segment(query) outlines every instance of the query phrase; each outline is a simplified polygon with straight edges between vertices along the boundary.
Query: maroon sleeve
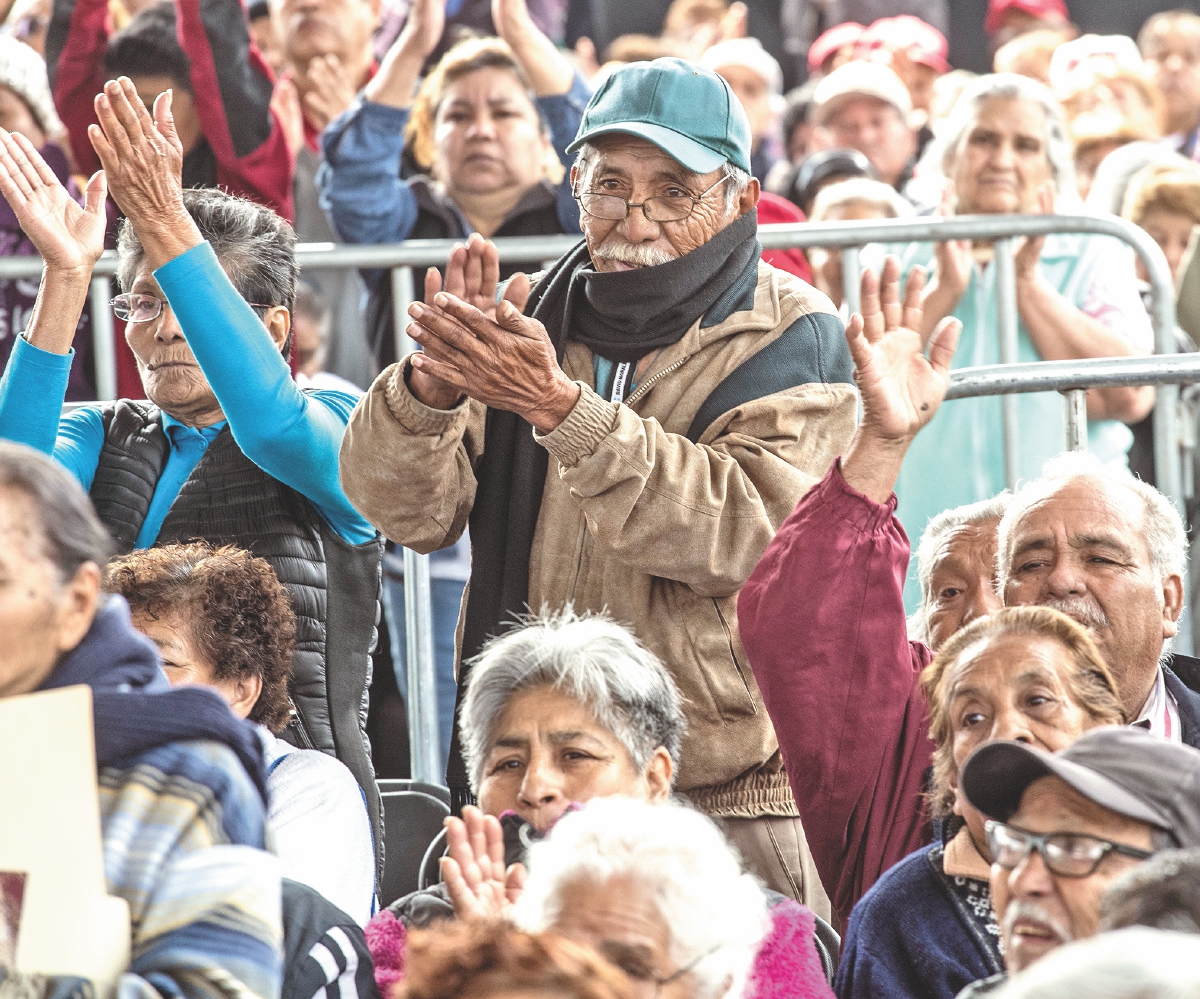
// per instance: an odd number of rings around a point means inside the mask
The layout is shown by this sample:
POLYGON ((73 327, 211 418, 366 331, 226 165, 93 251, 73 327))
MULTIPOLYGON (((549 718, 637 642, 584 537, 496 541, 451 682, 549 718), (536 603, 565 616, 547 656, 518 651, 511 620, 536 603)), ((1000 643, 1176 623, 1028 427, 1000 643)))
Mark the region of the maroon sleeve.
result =
POLYGON ((54 0, 46 42, 47 67, 56 109, 68 132, 75 167, 82 174, 89 175, 100 168, 100 163, 87 135, 88 126, 96 121, 93 102, 105 82, 103 60, 110 29, 107 0, 54 0))
POLYGON ((824 480, 805 495, 777 533, 739 595, 738 612, 740 634, 775 729, 807 839, 826 889, 843 926, 854 904, 888 868, 926 841, 922 786, 933 748, 928 733, 925 702, 917 681, 931 654, 924 645, 908 642, 902 593, 909 557, 908 539, 894 515, 895 497, 882 506, 847 486, 836 461, 824 480))
POLYGON ((246 14, 240 0, 175 0, 178 38, 191 63, 190 75, 202 131, 215 155, 219 186, 271 207, 290 221, 293 217, 292 189, 293 163, 282 127, 270 107, 274 84, 270 70, 250 38, 246 14))

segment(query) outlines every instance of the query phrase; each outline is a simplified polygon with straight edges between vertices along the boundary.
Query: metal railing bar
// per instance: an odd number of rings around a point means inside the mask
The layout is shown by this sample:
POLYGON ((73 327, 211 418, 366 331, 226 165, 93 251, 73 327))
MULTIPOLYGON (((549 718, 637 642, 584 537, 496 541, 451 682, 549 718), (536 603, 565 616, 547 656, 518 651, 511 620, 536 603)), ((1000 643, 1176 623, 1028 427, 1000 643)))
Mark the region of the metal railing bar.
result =
MULTIPOLYGON (((993 249, 994 281, 999 354, 1000 363, 1009 365, 1017 362, 1018 355, 1018 319, 1016 295, 1013 238, 995 240, 993 249)), ((1013 395, 1005 395, 1002 399, 1002 442, 1006 485, 1010 489, 1015 488, 1019 474, 1020 423, 1017 398, 1013 395)))
POLYGON ((1176 385, 1200 382, 1200 352, 1164 356, 1158 355, 1117 358, 1101 358, 1065 361, 1026 362, 1010 365, 993 365, 955 369, 951 373, 946 399, 1034 392, 1147 385, 1176 385))
POLYGON ((1066 415, 1065 425, 1066 451, 1086 451, 1088 443, 1088 427, 1086 402, 1087 394, 1086 389, 1070 389, 1063 392, 1066 415))

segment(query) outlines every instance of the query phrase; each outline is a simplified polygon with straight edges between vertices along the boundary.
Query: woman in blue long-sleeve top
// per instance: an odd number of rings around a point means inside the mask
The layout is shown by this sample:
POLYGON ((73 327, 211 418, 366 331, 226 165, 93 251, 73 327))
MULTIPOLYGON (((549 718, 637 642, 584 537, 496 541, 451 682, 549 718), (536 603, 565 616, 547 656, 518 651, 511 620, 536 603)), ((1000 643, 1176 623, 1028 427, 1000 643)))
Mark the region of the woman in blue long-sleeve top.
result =
MULTIPOLYGON (((471 39, 450 49, 413 97, 420 68, 441 37, 444 19, 443 0, 415 0, 403 31, 355 104, 327 127, 322 137, 324 163, 317 178, 323 203, 342 239, 352 243, 391 243, 413 238, 465 238, 475 231, 486 237, 580 233, 579 212, 570 188, 566 148, 574 138, 590 95, 585 81, 530 18, 524 0, 493 0, 492 15, 499 38, 471 39), (404 179, 399 177, 407 139, 413 160, 430 174, 404 179)), ((382 280, 384 271, 363 272, 370 294, 366 326, 381 367, 395 360, 390 281, 382 280)), ((497 273, 482 286, 490 288, 509 272, 494 265, 497 273)))
POLYGON ((91 178, 84 208, 74 203, 28 142, 0 132, 0 187, 46 264, 29 327, 16 343, 0 384, 0 436, 54 455, 83 485, 120 552, 196 538, 246 548, 269 560, 290 594, 298 620, 291 689, 296 712, 288 732, 297 744, 334 753, 355 774, 375 816, 379 800, 360 719, 375 625, 382 544, 367 521, 352 508, 340 486, 338 451, 355 396, 337 391, 301 392, 292 381, 287 361, 296 272, 293 229, 269 208, 214 190, 181 190, 181 148, 170 112, 170 91, 159 96, 153 122, 128 79, 109 82, 95 101, 101 126, 90 133, 105 169, 91 178), (126 217, 118 244, 121 291, 114 303, 139 368, 148 402, 123 400, 62 413, 76 322, 87 299, 90 270, 103 250, 105 182, 126 217))

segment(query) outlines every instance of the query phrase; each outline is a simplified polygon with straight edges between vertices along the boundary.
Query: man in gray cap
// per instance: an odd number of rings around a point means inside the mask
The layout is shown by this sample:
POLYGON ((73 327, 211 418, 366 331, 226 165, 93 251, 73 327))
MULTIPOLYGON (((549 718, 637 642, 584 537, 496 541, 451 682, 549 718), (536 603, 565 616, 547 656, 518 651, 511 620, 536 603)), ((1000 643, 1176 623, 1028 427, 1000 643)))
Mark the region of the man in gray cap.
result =
MULTIPOLYGON (((579 153, 571 174, 585 240, 549 268, 525 302, 517 276, 497 307, 495 249, 475 235, 447 266, 447 294, 435 271, 426 276, 426 301, 411 308, 410 334, 425 349, 382 372, 352 418, 342 449, 343 481, 355 506, 394 541, 423 552, 454 544, 469 520, 473 570, 460 626, 460 692, 472 656, 528 606, 608 611, 666 663, 685 698, 688 728, 676 786, 704 813, 720 818, 750 866, 771 887, 804 900, 822 916, 830 911, 806 847, 774 733, 737 632, 736 595, 784 517, 848 443, 856 420, 852 365, 841 324, 826 296, 758 260, 757 181, 750 176, 750 125, 728 84, 714 73, 676 58, 620 68, 593 95, 570 151, 579 153)), ((468 800, 467 775, 455 747, 447 776, 457 804, 468 800)), ((528 795, 546 797, 529 762, 528 795)), ((547 816, 568 806, 549 796, 547 816)))
MULTIPOLYGON (((1001 930, 1008 973, 1017 973, 1060 945, 1097 934, 1101 897, 1114 878, 1163 849, 1200 846, 1200 751, 1158 738, 1138 728, 1108 727, 1090 731, 1057 755, 1018 742, 994 742, 980 747, 967 761, 962 772, 961 787, 972 805, 991 818, 986 827, 992 859, 990 884, 993 904, 1001 930)), ((997 988, 1002 975, 968 987, 959 997, 977 997, 997 988)))

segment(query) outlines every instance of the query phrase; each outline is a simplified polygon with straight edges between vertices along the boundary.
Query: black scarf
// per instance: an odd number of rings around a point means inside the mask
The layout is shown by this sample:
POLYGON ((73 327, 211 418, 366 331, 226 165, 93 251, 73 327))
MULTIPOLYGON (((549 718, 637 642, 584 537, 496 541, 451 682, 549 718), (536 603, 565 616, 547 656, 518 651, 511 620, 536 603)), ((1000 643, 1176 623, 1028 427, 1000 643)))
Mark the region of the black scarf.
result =
MULTIPOLYGON (((597 273, 584 241, 560 259, 538 283, 526 306, 526 313, 544 324, 562 361, 568 339, 584 343, 595 353, 614 361, 635 361, 654 350, 677 342, 750 267, 756 267, 762 249, 757 240, 757 213, 752 209, 695 250, 666 264, 623 272, 597 273)), ((515 413, 490 408, 486 413, 484 454, 475 470, 477 489, 471 514, 472 572, 462 642, 463 663, 527 607, 529 561, 548 465, 548 451, 534 440, 531 426, 515 413)), ((447 776, 456 814, 469 799, 468 782, 459 746, 457 711, 447 776)), ((469 670, 464 664, 459 673, 459 702, 469 670)))
POLYGON ((261 746, 252 725, 236 718, 216 691, 198 686, 171 688, 159 666, 156 646, 132 627, 127 604, 121 597, 109 596, 83 639, 56 667, 38 689, 49 690, 83 683, 91 687, 97 764, 100 769, 175 741, 206 740, 224 743, 235 752, 266 803, 266 781, 261 746))

